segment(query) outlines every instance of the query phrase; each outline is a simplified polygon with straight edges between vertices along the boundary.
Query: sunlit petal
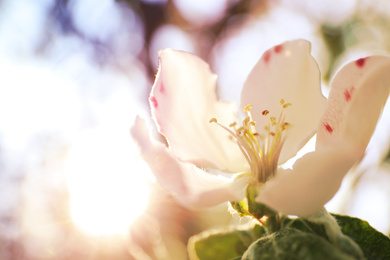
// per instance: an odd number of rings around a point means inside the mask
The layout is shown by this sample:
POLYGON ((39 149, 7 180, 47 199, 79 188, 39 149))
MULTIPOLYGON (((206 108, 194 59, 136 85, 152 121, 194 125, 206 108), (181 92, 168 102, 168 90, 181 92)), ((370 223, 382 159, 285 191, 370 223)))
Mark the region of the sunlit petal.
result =
POLYGON ((233 104, 218 101, 215 93, 217 76, 211 72, 207 63, 195 56, 188 53, 168 49, 160 52, 160 67, 151 93, 150 100, 153 115, 159 130, 167 139, 172 152, 182 160, 190 161, 200 167, 213 168, 231 172, 243 171, 245 166, 244 158, 240 152, 237 144, 231 141, 227 132, 214 125, 209 124, 209 119, 216 117, 220 122, 228 125, 234 121, 236 109, 233 104))
POLYGON ((330 200, 338 190, 342 180, 345 175, 354 164, 354 163, 360 159, 361 155, 356 149, 347 142, 342 140, 339 140, 319 150, 305 155, 295 163, 292 170, 280 170, 275 178, 267 183, 261 188, 257 201, 265 204, 280 212, 293 215, 305 216, 320 210, 326 202, 330 200))
POLYGON ((317 148, 327 144, 333 138, 337 138, 341 137, 347 139, 355 143, 358 149, 364 151, 374 131, 381 112, 389 95, 390 87, 390 57, 378 56, 373 56, 361 59, 350 63, 341 69, 337 74, 332 83, 332 88, 329 96, 327 110, 320 123, 317 138, 317 148))
POLYGON ((187 207, 204 207, 213 206, 229 200, 235 201, 240 200, 244 197, 244 192, 248 177, 241 177, 234 179, 210 174, 197 167, 191 163, 184 162, 176 157, 161 143, 155 142, 151 140, 145 122, 141 119, 137 118, 135 125, 131 128, 131 133, 134 139, 138 144, 143 157, 149 165, 160 185, 174 194, 181 203, 187 207))
POLYGON ((310 52, 311 47, 309 42, 302 40, 295 40, 297 41, 286 42, 271 49, 265 52, 261 59, 256 65, 250 74, 244 86, 241 99, 242 105, 244 107, 249 104, 253 105, 252 111, 258 111, 252 113, 257 125, 266 125, 266 118, 260 113, 264 110, 269 110, 271 115, 278 116, 282 109, 279 101, 283 99, 292 105, 285 110, 286 117, 285 121, 291 123, 291 128, 289 128, 280 159, 283 162, 295 155, 298 151, 314 133, 318 125, 319 119, 325 108, 326 100, 321 92, 320 83, 320 76, 318 67, 310 52))

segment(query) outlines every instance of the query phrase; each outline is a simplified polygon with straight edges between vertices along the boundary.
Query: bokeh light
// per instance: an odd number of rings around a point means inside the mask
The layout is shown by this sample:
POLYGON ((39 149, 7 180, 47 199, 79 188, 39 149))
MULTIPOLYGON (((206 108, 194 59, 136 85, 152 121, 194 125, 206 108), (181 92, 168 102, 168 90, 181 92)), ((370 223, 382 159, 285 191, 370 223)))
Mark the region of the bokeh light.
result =
POLYGON ((352 16, 356 9, 357 0, 335 0, 327 1, 315 0, 311 1, 297 0, 292 1, 280 0, 284 5, 296 10, 307 16, 318 23, 322 23, 339 24, 345 21, 352 16))
POLYGON ((214 65, 215 71, 219 76, 220 88, 220 97, 225 100, 230 100, 239 102, 240 91, 243 84, 250 71, 264 52, 269 48, 283 41, 301 38, 308 39, 313 43, 314 55, 318 54, 322 44, 315 35, 315 28, 307 18, 285 8, 277 6, 262 17, 256 19, 250 16, 244 17, 240 16, 231 18, 232 22, 226 29, 224 36, 219 39, 213 50, 212 57, 212 61, 214 65), (291 23, 284 23, 287 19, 291 23), (237 20, 236 24, 232 21, 237 20))
POLYGON ((194 1, 178 0, 174 0, 175 5, 183 17, 193 24, 199 26, 203 26, 209 24, 214 23, 221 19, 225 13, 225 12, 228 7, 230 1, 224 0, 202 0, 194 1))
POLYGON ((197 52, 194 40, 192 36, 184 31, 178 27, 173 25, 163 25, 156 30, 151 41, 149 48, 149 52, 150 60, 156 69, 158 65, 158 52, 163 49, 168 48, 185 51, 193 53, 197 52))
POLYGON ((147 206, 149 189, 146 180, 147 167, 137 158, 138 153, 127 132, 121 132, 115 129, 92 129, 82 133, 71 148, 68 156, 66 169, 68 186, 70 193, 70 199, 71 215, 76 224, 85 231, 94 235, 126 234, 132 222, 143 213, 147 206))

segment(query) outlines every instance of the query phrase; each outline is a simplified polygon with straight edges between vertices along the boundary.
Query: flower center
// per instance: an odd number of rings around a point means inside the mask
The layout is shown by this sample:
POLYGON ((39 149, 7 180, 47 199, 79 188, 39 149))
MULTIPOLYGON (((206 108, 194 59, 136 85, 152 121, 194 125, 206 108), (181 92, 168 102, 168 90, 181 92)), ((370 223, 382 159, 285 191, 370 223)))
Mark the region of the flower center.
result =
POLYGON ((285 122, 284 110, 291 105, 291 103, 287 103, 282 99, 280 102, 282 110, 278 118, 274 116, 269 116, 269 111, 267 110, 262 111, 262 116, 267 117, 267 122, 260 133, 256 128, 256 122, 252 120, 252 115, 251 111, 252 105, 249 105, 244 108, 247 116, 242 122, 241 126, 234 122, 227 127, 217 122, 216 118, 211 118, 210 123, 215 123, 230 133, 233 138, 237 143, 241 151, 245 157, 250 167, 252 175, 260 182, 264 183, 271 177, 275 175, 278 165, 278 160, 285 139, 284 134, 286 129, 290 127, 289 123, 285 122))

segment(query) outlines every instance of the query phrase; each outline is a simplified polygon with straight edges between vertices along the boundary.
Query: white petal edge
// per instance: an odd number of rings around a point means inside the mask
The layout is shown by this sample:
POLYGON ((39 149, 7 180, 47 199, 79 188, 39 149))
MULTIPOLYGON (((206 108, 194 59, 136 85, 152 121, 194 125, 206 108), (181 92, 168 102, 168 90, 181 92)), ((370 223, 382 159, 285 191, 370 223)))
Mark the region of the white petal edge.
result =
POLYGON ((320 147, 327 144, 333 138, 343 138, 348 139, 356 145, 357 149, 365 150, 374 131, 379 117, 389 95, 390 89, 390 57, 382 56, 370 56, 350 63, 343 67, 336 75, 331 84, 331 91, 329 95, 328 104, 326 111, 319 125, 318 130, 316 148, 320 147))
POLYGON ((227 132, 214 124, 209 124, 210 118, 217 118, 220 123, 228 125, 235 121, 237 107, 232 103, 222 102, 217 99, 216 92, 216 86, 217 76, 211 72, 208 64, 194 55, 184 52, 167 49, 159 52, 160 65, 150 96, 150 100, 152 115, 159 130, 166 138, 173 153, 182 160, 191 162, 201 167, 212 168, 227 172, 233 172, 245 171, 248 167, 245 160, 236 143, 231 141, 227 132))
POLYGON ((305 155, 295 163, 292 170, 286 170, 280 169, 275 178, 266 183, 259 191, 259 195, 255 201, 265 204, 279 212, 290 215, 307 216, 319 211, 334 195, 340 187, 342 180, 345 175, 356 162, 363 156, 355 147, 345 140, 334 140, 328 146, 324 146, 319 150, 309 153, 305 155))
POLYGON ((239 201, 244 198, 246 186, 250 176, 240 175, 231 178, 210 174, 190 163, 184 162, 173 155, 162 143, 152 140, 149 134, 145 121, 138 117, 130 131, 134 140, 138 145, 142 156, 149 166, 155 176, 158 183, 164 188, 175 196, 180 203, 189 208, 201 208, 214 206, 227 201, 239 201))

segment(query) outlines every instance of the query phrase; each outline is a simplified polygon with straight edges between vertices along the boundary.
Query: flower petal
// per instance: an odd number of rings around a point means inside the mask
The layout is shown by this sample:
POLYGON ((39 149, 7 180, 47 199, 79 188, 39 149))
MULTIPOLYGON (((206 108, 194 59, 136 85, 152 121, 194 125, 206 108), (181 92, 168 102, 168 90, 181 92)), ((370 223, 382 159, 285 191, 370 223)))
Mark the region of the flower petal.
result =
POLYGON ((275 178, 266 183, 259 191, 259 195, 256 200, 261 203, 263 203, 276 210, 285 214, 302 216, 306 216, 314 213, 318 211, 332 198, 339 188, 342 180, 345 175, 349 170, 362 156, 349 142, 342 140, 332 140, 331 144, 324 146, 319 150, 305 155, 294 164, 293 170, 280 170, 275 178))
POLYGON ((380 56, 373 56, 357 60, 348 64, 339 71, 332 82, 326 111, 322 119, 318 129, 317 140, 316 146, 319 147, 326 144, 333 138, 346 138, 354 142, 358 149, 364 151, 374 131, 381 112, 389 95, 390 87, 390 57, 380 56))
POLYGON ((247 164, 236 143, 231 141, 227 132, 221 128, 208 122, 212 118, 217 118, 219 122, 228 125, 235 120, 236 108, 233 104, 218 101, 216 95, 216 84, 217 76, 211 72, 207 63, 192 54, 183 52, 167 49, 160 52, 160 66, 151 94, 150 99, 152 114, 160 132, 167 138, 170 148, 174 154, 183 160, 189 161, 201 167, 212 168, 232 172, 237 172, 245 170, 247 164))
POLYGON ((262 116, 262 111, 268 110, 272 116, 277 116, 281 113, 282 107, 279 100, 283 99, 293 105, 285 110, 285 121, 291 124, 291 128, 288 129, 287 136, 280 157, 280 161, 283 162, 295 155, 315 132, 318 126, 319 120, 323 112, 326 105, 326 100, 321 92, 320 79, 320 73, 316 62, 310 54, 310 43, 303 40, 295 40, 297 41, 286 42, 267 51, 253 69, 244 85, 241 100, 243 108, 249 104, 253 105, 252 112, 253 117, 257 124, 261 127, 266 125, 266 117, 262 116))
POLYGON ((144 120, 137 118, 135 123, 131 130, 132 137, 139 146, 142 156, 149 165, 159 184, 164 188, 175 195, 178 200, 185 206, 199 208, 213 206, 230 200, 234 201, 238 201, 243 199, 247 182, 249 178, 248 176, 242 176, 234 178, 228 178, 207 173, 194 165, 190 163, 183 162, 172 154, 162 143, 152 141, 150 137, 144 120))

